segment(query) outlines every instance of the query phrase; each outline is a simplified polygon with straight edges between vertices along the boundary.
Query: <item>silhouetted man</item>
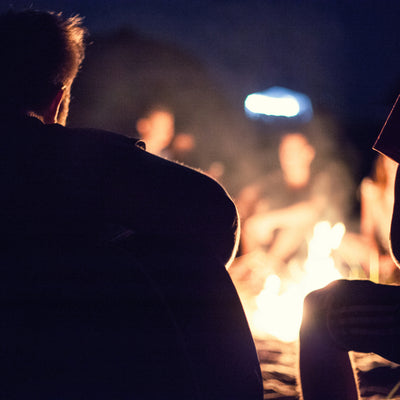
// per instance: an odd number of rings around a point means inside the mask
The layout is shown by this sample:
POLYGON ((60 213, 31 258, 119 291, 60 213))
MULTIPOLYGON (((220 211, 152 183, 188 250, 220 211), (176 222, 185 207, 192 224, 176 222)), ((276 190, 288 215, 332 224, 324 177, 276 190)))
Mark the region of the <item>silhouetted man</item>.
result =
POLYGON ((71 87, 83 59, 85 30, 77 17, 66 19, 60 14, 30 10, 22 12, 10 12, 0 16, 0 97, 1 165, 0 174, 2 193, 0 201, 1 256, 1 304, 0 397, 14 399, 38 398, 46 399, 258 399, 262 397, 260 373, 253 342, 238 298, 225 269, 236 249, 238 226, 235 206, 221 186, 203 174, 145 152, 140 141, 103 131, 65 128, 71 87))

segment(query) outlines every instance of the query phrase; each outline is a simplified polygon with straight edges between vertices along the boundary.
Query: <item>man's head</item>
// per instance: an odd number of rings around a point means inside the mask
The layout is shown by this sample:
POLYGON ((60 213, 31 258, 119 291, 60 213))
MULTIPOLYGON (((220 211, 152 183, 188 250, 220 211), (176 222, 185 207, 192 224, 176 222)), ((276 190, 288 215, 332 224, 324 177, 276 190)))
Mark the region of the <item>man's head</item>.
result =
POLYGON ((56 122, 65 123, 68 111, 70 88, 84 57, 84 38, 86 31, 81 25, 81 21, 79 17, 64 18, 61 14, 31 10, 19 12, 10 11, 0 16, 0 110, 1 114, 27 114, 32 113, 40 117, 46 122, 56 122))

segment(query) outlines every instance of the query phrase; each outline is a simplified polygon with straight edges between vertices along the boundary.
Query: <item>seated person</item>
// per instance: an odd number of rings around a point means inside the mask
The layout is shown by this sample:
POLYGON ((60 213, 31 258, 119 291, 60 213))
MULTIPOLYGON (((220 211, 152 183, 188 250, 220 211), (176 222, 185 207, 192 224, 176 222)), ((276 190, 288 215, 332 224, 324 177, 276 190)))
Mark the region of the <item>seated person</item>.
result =
POLYGON ((262 379, 253 341, 238 296, 225 269, 236 252, 238 232, 237 209, 223 188, 204 174, 146 152, 142 142, 108 132, 90 129, 70 129, 65 126, 72 84, 84 57, 84 38, 86 33, 79 17, 65 18, 60 14, 29 10, 0 15, 0 80, 1 180, 0 213, 1 239, 0 264, 1 306, 0 397, 18 400, 35 397, 43 400, 80 398, 91 399, 258 399, 262 399, 262 379))
POLYGON ((242 255, 250 254, 257 251, 261 254, 259 258, 264 260, 263 265, 257 262, 252 270, 250 260, 243 261, 244 266, 250 266, 250 273, 236 262, 230 270, 233 279, 240 280, 249 276, 248 280, 254 283, 255 290, 261 289, 267 273, 284 273, 288 262, 294 257, 307 258, 307 235, 311 237, 315 224, 322 220, 337 222, 341 221, 338 210, 344 210, 341 190, 333 190, 335 176, 340 172, 345 179, 346 175, 339 163, 334 163, 325 159, 323 164, 315 166, 317 147, 306 134, 299 132, 289 132, 282 135, 279 146, 279 170, 273 172, 263 178, 262 182, 244 188, 237 200, 238 207, 243 227, 240 249, 242 255))
POLYGON ((397 267, 390 253, 389 233, 394 200, 394 184, 397 167, 396 163, 388 157, 379 154, 374 163, 372 176, 363 179, 360 190, 361 198, 361 217, 360 232, 366 246, 365 250, 362 255, 368 258, 363 264, 370 279, 382 283, 392 283, 398 281, 400 275, 400 271, 397 267))
MULTIPOLYGON (((305 299, 303 320, 300 332, 300 360, 299 364, 302 395, 305 400, 323 399, 330 400, 344 399, 349 400, 358 400, 358 389, 349 356, 349 351, 366 352, 373 352, 393 362, 400 363, 400 348, 398 344, 400 337, 400 286, 377 284, 367 280, 338 280, 322 289, 310 293, 305 299)), ((398 137, 400 126, 400 104, 398 100, 373 148, 400 163, 400 145, 398 137)), ((400 257, 400 175, 398 169, 395 184, 395 198, 390 231, 391 248, 394 257, 399 263, 400 257)))

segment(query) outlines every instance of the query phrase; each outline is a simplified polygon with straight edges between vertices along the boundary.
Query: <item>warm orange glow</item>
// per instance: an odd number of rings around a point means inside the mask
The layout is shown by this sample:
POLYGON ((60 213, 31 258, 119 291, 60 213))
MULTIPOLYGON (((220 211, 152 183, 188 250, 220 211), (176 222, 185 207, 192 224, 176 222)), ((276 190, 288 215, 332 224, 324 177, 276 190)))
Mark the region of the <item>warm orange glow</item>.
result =
POLYGON ((340 273, 336 268, 330 253, 339 246, 345 232, 344 224, 338 223, 332 227, 327 221, 315 224, 313 236, 308 245, 308 256, 303 266, 296 264, 290 266, 292 278, 284 282, 276 275, 269 275, 266 279, 263 289, 256 299, 257 308, 253 315, 248 316, 253 335, 260 337, 270 334, 286 342, 295 341, 298 336, 302 315, 304 298, 310 291, 318 289, 337 279, 342 277, 340 273))

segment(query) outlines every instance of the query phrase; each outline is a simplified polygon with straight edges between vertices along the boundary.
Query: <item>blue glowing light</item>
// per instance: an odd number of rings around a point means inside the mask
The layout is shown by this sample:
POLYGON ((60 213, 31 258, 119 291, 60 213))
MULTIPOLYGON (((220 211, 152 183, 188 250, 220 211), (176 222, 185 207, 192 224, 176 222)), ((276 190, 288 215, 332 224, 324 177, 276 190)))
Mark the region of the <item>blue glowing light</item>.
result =
POLYGON ((313 114, 311 102, 309 98, 305 95, 282 87, 273 87, 262 92, 254 93, 247 96, 244 103, 246 112, 250 117, 255 118, 263 117, 268 119, 283 118, 296 118, 307 121, 311 119, 313 114))

